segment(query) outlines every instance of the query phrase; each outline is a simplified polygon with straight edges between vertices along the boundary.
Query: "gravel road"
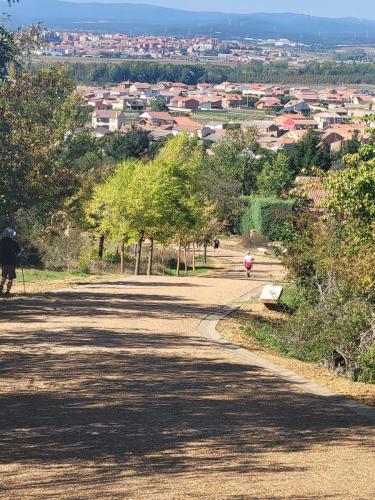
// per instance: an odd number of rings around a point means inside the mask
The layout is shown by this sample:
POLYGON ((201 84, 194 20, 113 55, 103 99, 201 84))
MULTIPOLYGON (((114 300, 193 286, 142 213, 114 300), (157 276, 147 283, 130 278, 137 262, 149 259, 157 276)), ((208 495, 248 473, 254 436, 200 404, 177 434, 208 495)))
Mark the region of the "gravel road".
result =
MULTIPOLYGON (((218 307, 271 280, 281 270, 272 260, 262 257, 257 263, 252 281, 246 280, 242 272, 230 270, 215 277, 133 277, 89 284, 62 291, 0 303, 0 499, 176 499, 184 498, 233 499, 369 499, 375 497, 374 464, 374 430, 370 423, 326 398, 305 394, 297 387, 220 349, 198 334, 199 322, 218 307)), ((235 270, 243 256, 233 251, 221 250, 235 270)))

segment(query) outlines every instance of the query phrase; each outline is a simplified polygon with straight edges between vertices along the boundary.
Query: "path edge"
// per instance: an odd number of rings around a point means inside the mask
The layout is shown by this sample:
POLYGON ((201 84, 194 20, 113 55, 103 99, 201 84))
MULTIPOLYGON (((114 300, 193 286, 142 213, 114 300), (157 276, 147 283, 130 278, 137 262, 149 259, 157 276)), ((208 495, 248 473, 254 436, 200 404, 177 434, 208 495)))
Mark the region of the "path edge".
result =
POLYGON ((306 393, 324 397, 330 398, 330 404, 335 404, 350 410, 358 415, 366 418, 370 421, 375 424, 375 408, 373 408, 349 398, 335 394, 325 387, 309 380, 288 369, 267 360, 242 347, 233 344, 221 336, 217 329, 218 323, 225 318, 237 310, 245 303, 259 296, 260 292, 264 285, 242 295, 226 305, 220 307, 214 312, 205 317, 199 324, 198 329, 200 335, 222 349, 229 351, 235 356, 240 358, 246 361, 250 364, 266 370, 282 379, 299 387, 306 393))

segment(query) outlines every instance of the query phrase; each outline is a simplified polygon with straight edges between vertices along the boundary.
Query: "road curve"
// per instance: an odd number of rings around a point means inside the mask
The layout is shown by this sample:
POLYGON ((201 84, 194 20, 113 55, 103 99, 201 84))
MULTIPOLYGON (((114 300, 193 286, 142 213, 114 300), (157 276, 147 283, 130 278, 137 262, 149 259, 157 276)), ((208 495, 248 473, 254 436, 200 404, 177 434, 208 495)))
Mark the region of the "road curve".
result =
POLYGON ((198 327, 202 319, 223 305, 271 280, 279 267, 268 258, 260 258, 251 281, 246 280, 239 269, 241 254, 222 249, 223 256, 232 262, 232 270, 212 277, 133 277, 80 286, 68 291, 47 294, 0 304, 0 498, 25 499, 75 498, 80 499, 131 499, 228 498, 239 499, 374 498, 374 429, 369 421, 325 397, 305 393, 297 386, 220 348, 199 334, 198 327))

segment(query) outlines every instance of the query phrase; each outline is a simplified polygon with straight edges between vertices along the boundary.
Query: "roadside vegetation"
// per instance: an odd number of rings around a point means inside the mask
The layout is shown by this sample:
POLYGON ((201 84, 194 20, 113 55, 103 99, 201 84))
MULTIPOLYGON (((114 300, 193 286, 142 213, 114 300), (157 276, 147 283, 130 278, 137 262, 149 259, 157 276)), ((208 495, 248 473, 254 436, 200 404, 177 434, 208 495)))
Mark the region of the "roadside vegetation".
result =
POLYGON ((346 169, 327 173, 320 172, 320 176, 329 196, 327 210, 322 213, 315 212, 302 200, 295 200, 293 211, 284 223, 279 235, 284 249, 282 259, 294 284, 287 289, 279 308, 283 315, 272 320, 256 315, 250 322, 246 332, 265 345, 274 348, 284 354, 306 361, 321 363, 341 374, 359 381, 375 383, 375 319, 374 315, 375 291, 375 146, 366 144, 355 155, 347 155, 344 159, 346 169))

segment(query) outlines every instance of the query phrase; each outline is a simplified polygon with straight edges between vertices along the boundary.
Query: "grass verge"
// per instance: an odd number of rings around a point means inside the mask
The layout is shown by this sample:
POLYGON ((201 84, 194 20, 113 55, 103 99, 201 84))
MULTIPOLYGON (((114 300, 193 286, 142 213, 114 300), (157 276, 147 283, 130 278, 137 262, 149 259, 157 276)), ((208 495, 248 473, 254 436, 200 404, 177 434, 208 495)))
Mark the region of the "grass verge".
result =
MULTIPOLYGON (((196 270, 194 271, 189 266, 187 273, 186 273, 184 269, 180 269, 180 276, 198 276, 203 275, 215 269, 215 267, 211 265, 204 265, 206 266, 202 266, 196 267, 196 270)), ((177 273, 176 269, 166 269, 164 273, 166 275, 171 276, 175 276, 178 274, 177 273)))
MULTIPOLYGON (((65 271, 64 272, 45 270, 29 269, 25 269, 24 272, 25 281, 33 282, 40 281, 46 281, 61 280, 88 276, 89 275, 84 273, 65 271)), ((22 279, 22 272, 18 271, 18 280, 22 279)))

